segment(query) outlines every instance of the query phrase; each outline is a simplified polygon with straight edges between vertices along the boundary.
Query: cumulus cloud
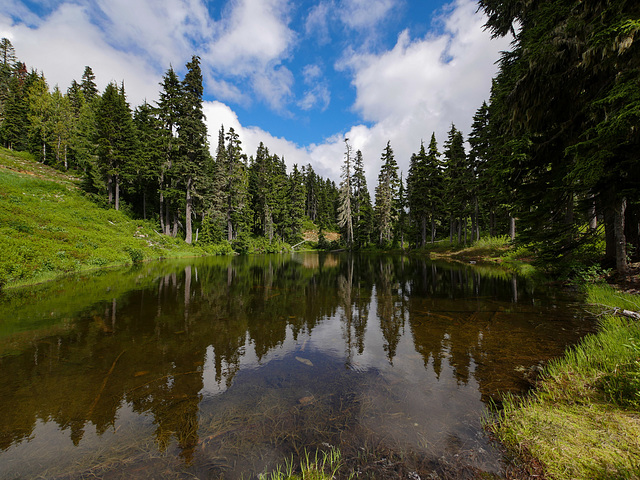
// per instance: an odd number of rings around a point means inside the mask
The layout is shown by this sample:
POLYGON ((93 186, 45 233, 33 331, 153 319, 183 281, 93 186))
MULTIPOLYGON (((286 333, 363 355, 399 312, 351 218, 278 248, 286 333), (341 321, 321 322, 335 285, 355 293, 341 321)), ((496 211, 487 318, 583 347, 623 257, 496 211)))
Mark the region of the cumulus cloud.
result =
MULTIPOLYGON (((252 155, 262 140, 273 153, 285 156, 288 166, 311 163, 319 174, 337 180, 344 153, 344 138, 348 136, 353 147, 363 151, 370 191, 374 189, 380 165, 380 155, 389 139, 400 167, 406 172, 411 154, 434 132, 441 147, 452 122, 467 135, 474 112, 488 96, 500 51, 509 49, 509 39, 490 40, 490 33, 483 30, 484 17, 476 12, 477 3, 471 0, 457 0, 441 13, 439 33, 414 38, 408 29, 400 33, 394 46, 382 52, 347 51, 337 68, 350 77, 356 96, 352 108, 361 121, 315 144, 300 146, 284 138, 271 135, 265 127, 242 125, 235 112, 221 101, 250 105, 256 96, 272 108, 286 113, 287 105, 293 98, 294 78, 286 63, 299 39, 290 26, 291 2, 284 0, 231 0, 218 20, 212 20, 202 0, 142 0, 127 3, 123 0, 78 1, 50 6, 49 13, 41 18, 27 13, 17 22, 4 4, 0 9, 0 35, 9 37, 16 47, 18 58, 43 71, 51 86, 58 84, 63 91, 73 79, 79 80, 86 64, 92 66, 101 90, 110 80, 124 81, 132 105, 157 99, 161 77, 170 62, 179 71, 194 51, 201 55, 206 93, 214 93, 220 101, 204 103, 213 144, 221 124, 227 129, 232 126, 240 133, 246 154, 252 155)), ((321 0, 309 13, 300 33, 325 38, 338 15, 354 29, 365 29, 384 18, 394 7, 393 0, 321 0)), ((326 108, 331 99, 322 63, 309 63, 304 69, 301 81, 305 87, 298 106, 305 111, 326 108)))
POLYGON ((150 57, 151 61, 162 69, 167 68, 169 64, 189 58, 193 50, 193 46, 209 39, 216 30, 216 25, 210 21, 205 5, 199 0, 138 0, 134 2, 130 0, 96 0, 96 7, 101 11, 93 19, 101 28, 107 41, 120 50, 134 52, 150 57))
POLYGON ((303 97, 297 104, 303 110, 307 111, 317 106, 322 111, 326 110, 330 102, 330 94, 327 81, 323 79, 323 72, 319 65, 315 64, 307 65, 303 68, 303 81, 307 88, 303 97))
MULTIPOLYGON (((433 131, 441 147, 452 122, 464 133, 468 134, 473 115, 482 102, 488 98, 492 78, 497 70, 496 62, 500 51, 508 49, 509 39, 491 40, 490 34, 483 29, 485 18, 476 12, 477 4, 470 0, 457 0, 443 17, 444 31, 441 35, 412 39, 409 31, 402 31, 393 49, 379 54, 352 52, 336 67, 351 70, 353 77, 352 83, 357 91, 354 109, 373 126, 360 131, 364 158, 369 158, 376 174, 380 164, 379 156, 387 140, 391 141, 399 165, 406 173, 411 154, 419 148, 421 139, 427 141, 433 131)), ((368 179, 372 180, 376 177, 370 170, 368 179)))
POLYGON ((15 24, 8 18, 0 18, 0 31, 12 41, 19 59, 27 64, 27 68, 36 68, 43 73, 51 86, 58 85, 64 92, 73 79, 80 80, 86 65, 91 66, 96 76, 98 87, 102 90, 109 81, 125 82, 126 92, 134 104, 139 104, 146 98, 150 100, 156 98, 160 76, 152 66, 135 54, 116 50, 106 42, 101 30, 92 23, 87 7, 74 4, 63 4, 45 19, 33 27, 21 23, 15 24))
POLYGON ((0 8, 0 31, 17 46, 19 59, 42 70, 51 84, 66 88, 72 79, 81 77, 85 65, 91 65, 98 80, 105 84, 111 80, 125 80, 133 104, 157 97, 159 79, 171 63, 179 72, 194 53, 201 56, 206 89, 221 99, 248 104, 256 97, 275 110, 283 111, 292 94, 293 76, 282 62, 289 57, 297 36, 289 27, 289 2, 285 0, 229 0, 219 21, 212 20, 204 0, 82 0, 75 2, 58 1, 47 5, 48 13, 40 17, 14 1, 0 8))
POLYGON ((328 1, 322 1, 311 9, 306 19, 305 26, 305 31, 307 36, 314 37, 318 39, 319 44, 324 45, 328 44, 330 41, 329 24, 329 17, 331 10, 333 7, 333 3, 328 1))
MULTIPOLYGON (((208 46, 202 55, 204 64, 211 69, 212 75, 230 76, 239 79, 248 78, 255 91, 262 100, 277 110, 284 110, 286 102, 291 96, 293 77, 287 68, 282 65, 282 61, 288 57, 291 49, 296 40, 296 34, 288 27, 288 3, 284 0, 234 0, 230 5, 220 28, 219 34, 208 46)), ((225 91, 215 91, 219 95, 224 95, 225 91)))
MULTIPOLYGON (((473 114, 488 97, 492 78, 498 69, 495 63, 499 56, 499 52, 508 48, 510 39, 491 40, 490 34, 483 29, 485 18, 476 12, 477 5, 472 0, 458 0, 442 14, 443 30, 441 35, 412 39, 409 31, 401 32, 393 49, 377 54, 350 52, 337 67, 352 73, 352 82, 357 92, 354 108, 367 123, 353 126, 346 131, 338 132, 320 143, 300 146, 255 127, 244 128, 235 120, 247 153, 252 154, 262 140, 272 153, 284 154, 288 166, 311 164, 320 175, 338 180, 344 155, 344 138, 348 137, 353 148, 363 152, 369 190, 373 194, 381 162, 380 157, 389 140, 400 168, 407 173, 411 154, 419 149, 421 140, 427 142, 434 131, 441 150, 452 122, 465 134, 469 133, 473 114)), ((319 65, 308 65, 304 70, 304 79, 311 82, 322 74, 319 65)), ((225 106, 226 118, 231 118, 230 109, 225 106)))
POLYGON ((388 15, 390 11, 398 2, 395 0, 340 0, 339 7, 339 17, 341 21, 351 28, 358 30, 372 28, 388 15))

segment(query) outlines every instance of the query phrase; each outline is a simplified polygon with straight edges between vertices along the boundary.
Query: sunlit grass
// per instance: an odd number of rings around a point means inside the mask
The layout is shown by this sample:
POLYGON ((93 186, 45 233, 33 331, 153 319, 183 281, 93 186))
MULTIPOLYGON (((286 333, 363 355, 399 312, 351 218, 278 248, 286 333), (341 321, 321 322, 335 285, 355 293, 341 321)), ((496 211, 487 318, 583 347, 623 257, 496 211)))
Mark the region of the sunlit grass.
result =
MULTIPOLYGON (((299 468, 295 469, 293 460, 287 460, 284 465, 279 466, 273 471, 269 473, 264 473, 259 476, 260 480, 332 480, 342 465, 341 453, 339 449, 333 447, 328 451, 317 451, 313 455, 305 451, 305 456, 300 463, 299 468)), ((352 474, 347 478, 353 478, 352 474)))
POLYGON ((0 149, 0 256, 0 286, 17 286, 49 280, 63 274, 83 271, 110 266, 138 263, 146 260, 223 253, 206 248, 187 245, 184 241, 158 234, 154 222, 129 218, 124 212, 102 208, 83 195, 75 178, 47 167, 34 161, 27 155, 0 149))
MULTIPOLYGON (((579 345, 567 352, 563 358, 549 364, 545 371, 543 382, 534 395, 524 400, 511 396, 505 398, 499 421, 491 426, 500 440, 518 454, 535 458, 543 464, 549 479, 617 479, 640 478, 640 324, 621 316, 603 315, 598 334, 586 336, 579 345)), ((587 292, 587 300, 611 310, 615 308, 629 308, 638 303, 635 296, 618 292, 606 285, 590 285, 587 292)))

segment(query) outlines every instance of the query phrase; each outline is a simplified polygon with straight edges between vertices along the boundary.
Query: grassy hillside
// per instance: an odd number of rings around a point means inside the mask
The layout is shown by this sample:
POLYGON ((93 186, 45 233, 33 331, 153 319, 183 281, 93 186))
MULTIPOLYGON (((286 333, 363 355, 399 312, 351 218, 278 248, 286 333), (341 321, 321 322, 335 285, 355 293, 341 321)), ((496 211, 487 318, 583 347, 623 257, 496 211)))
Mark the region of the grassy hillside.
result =
POLYGON ((101 267, 127 264, 150 259, 202 255, 207 253, 203 248, 189 246, 180 239, 175 239, 158 234, 152 222, 132 219, 120 212, 100 207, 84 196, 78 185, 79 179, 64 174, 34 161, 29 154, 14 152, 0 148, 0 287, 7 287, 47 280, 62 274, 101 267))

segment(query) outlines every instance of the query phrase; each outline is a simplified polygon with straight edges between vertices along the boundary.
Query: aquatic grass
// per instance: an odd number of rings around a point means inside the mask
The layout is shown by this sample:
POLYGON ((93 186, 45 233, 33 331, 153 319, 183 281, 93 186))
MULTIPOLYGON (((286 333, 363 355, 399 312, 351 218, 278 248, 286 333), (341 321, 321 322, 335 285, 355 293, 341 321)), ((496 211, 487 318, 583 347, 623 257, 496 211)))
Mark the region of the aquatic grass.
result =
MULTIPOLYGON (((623 479, 640 478, 640 398, 637 394, 640 386, 640 324, 625 317, 607 314, 601 318, 599 332, 585 337, 577 346, 568 350, 562 358, 548 363, 540 386, 534 394, 524 399, 511 395, 505 396, 498 421, 489 425, 500 440, 520 457, 531 457, 542 463, 547 477, 557 479, 623 479)), ((611 312, 615 308, 629 308, 637 303, 637 298, 632 295, 621 293, 610 287, 600 284, 587 286, 587 299, 611 312)))
MULTIPOLYGON (((316 450, 313 455, 306 450, 298 468, 294 468, 294 458, 285 460, 284 466, 280 465, 273 471, 259 475, 259 480, 330 480, 336 478, 335 476, 342 466, 342 462, 341 453, 339 449, 332 446, 329 450, 316 450)), ((352 472, 346 478, 351 479, 356 475, 352 472)))

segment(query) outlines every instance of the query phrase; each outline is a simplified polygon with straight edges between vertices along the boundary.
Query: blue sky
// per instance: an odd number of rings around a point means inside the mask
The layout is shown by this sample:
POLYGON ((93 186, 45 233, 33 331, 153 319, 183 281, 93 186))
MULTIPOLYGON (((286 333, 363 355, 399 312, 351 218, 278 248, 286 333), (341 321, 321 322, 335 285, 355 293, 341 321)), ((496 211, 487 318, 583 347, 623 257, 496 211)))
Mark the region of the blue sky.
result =
POLYGON ((4 0, 0 8, 0 36, 10 38, 20 60, 44 73, 49 85, 66 90, 72 79, 80 80, 85 65, 91 65, 101 90, 111 81, 124 82, 131 106, 157 100, 162 75, 171 64, 183 76, 185 63, 195 54, 201 57, 205 85, 204 105, 212 143, 216 143, 220 125, 237 129, 249 156, 262 140, 272 152, 285 156, 288 166, 311 164, 320 175, 338 180, 344 149, 343 138, 348 137, 353 147, 363 151, 370 191, 375 187, 382 150, 390 139, 400 168, 406 172, 410 156, 434 131, 441 146, 452 122, 467 135, 474 112, 487 97, 500 51, 508 49, 509 39, 491 40, 475 1, 381 0, 4 0))

